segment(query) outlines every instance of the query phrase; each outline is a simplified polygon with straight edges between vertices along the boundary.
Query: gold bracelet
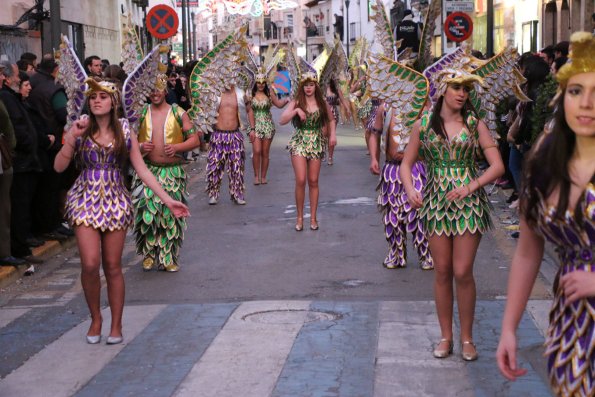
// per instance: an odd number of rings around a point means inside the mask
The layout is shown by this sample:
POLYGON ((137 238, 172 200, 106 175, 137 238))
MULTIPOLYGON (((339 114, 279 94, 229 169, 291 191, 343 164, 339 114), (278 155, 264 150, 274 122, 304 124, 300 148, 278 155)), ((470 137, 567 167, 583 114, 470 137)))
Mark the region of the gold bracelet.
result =
POLYGON ((469 184, 466 185, 466 186, 468 190, 468 195, 471 195, 471 192, 469 184))
POLYGON ((476 182, 478 186, 478 190, 480 190, 481 189, 481 185, 478 180, 479 179, 475 179, 475 183, 476 182))

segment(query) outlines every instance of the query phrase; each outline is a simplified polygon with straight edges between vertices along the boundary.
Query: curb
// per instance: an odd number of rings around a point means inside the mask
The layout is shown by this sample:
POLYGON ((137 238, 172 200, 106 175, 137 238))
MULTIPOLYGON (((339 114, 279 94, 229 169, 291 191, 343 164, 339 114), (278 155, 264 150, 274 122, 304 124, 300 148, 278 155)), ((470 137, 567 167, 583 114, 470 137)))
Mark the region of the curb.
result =
MULTIPOLYGON (((56 240, 48 240, 41 246, 32 248, 32 256, 42 259, 47 260, 73 245, 75 241, 75 237, 69 237, 68 239, 63 241, 62 243, 56 240)), ((19 266, 0 266, 0 287, 4 287, 22 277, 30 264, 27 264, 19 266)))

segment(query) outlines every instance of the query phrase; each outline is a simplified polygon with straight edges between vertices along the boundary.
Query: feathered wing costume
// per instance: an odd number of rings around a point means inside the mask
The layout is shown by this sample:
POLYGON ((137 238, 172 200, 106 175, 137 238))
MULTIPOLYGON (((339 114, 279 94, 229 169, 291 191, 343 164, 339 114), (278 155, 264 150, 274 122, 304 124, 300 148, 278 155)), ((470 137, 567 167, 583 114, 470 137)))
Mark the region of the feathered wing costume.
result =
POLYGON ((64 86, 66 94, 68 99, 67 104, 67 122, 64 129, 68 130, 74 121, 80 117, 85 103, 85 96, 84 94, 87 89, 86 79, 88 77, 75 52, 71 44, 66 36, 62 34, 59 52, 60 55, 58 59, 59 71, 56 81, 64 86))
POLYGON ((139 125, 138 125, 142 110, 145 106, 147 98, 151 93, 155 87, 160 73, 164 73, 167 67, 160 62, 161 56, 169 51, 169 46, 159 45, 152 49, 149 53, 133 70, 128 76, 124 83, 122 91, 124 115, 129 121, 133 129, 137 132, 139 125))
POLYGON ((263 139, 273 139, 275 132, 275 125, 272 117, 271 110, 273 102, 270 95, 277 95, 274 91, 273 86, 277 66, 284 56, 284 51, 277 48, 270 47, 265 53, 262 64, 258 64, 253 57, 251 52, 247 50, 249 56, 244 68, 248 69, 248 73, 253 76, 252 83, 246 90, 254 113, 255 123, 255 132, 256 138, 263 139), (257 83, 266 84, 269 88, 269 96, 265 99, 252 98, 252 92, 255 92, 257 83))
MULTIPOLYGON (((135 210, 134 230, 137 254, 143 256, 143 270, 151 270, 155 264, 158 269, 174 272, 179 270, 179 253, 183 242, 186 223, 185 218, 176 218, 162 201, 151 189, 144 185, 141 179, 135 173, 132 180, 133 202, 135 210)), ((156 46, 130 74, 124 85, 124 106, 126 117, 134 123, 139 143, 151 142, 153 127, 151 109, 146 103, 146 98, 153 89, 163 91, 167 89, 167 77, 159 73, 165 68, 160 62, 160 54, 167 52, 168 46, 156 46)), ((186 187, 187 181, 186 173, 181 163, 159 164, 145 160, 147 167, 155 177, 163 189, 175 200, 186 202, 187 191, 186 187)), ((194 130, 184 131, 182 118, 184 111, 174 103, 166 117, 163 128, 163 136, 164 144, 174 144, 184 142, 194 130)))
MULTIPOLYGON (((288 150, 292 156, 299 156, 308 159, 323 159, 325 155, 325 150, 327 145, 327 141, 323 135, 322 124, 320 113, 317 111, 312 113, 308 113, 306 119, 297 126, 288 144, 288 150)), ((300 85, 309 82, 319 83, 319 77, 316 68, 300 57, 296 55, 295 49, 289 46, 286 56, 286 65, 291 83, 291 87, 290 91, 294 99, 300 85)))
POLYGON ((128 26, 123 32, 122 52, 123 66, 123 70, 129 75, 133 72, 137 65, 143 60, 144 56, 137 33, 132 24, 129 15, 128 17, 128 26))
POLYGON ((196 126, 200 131, 211 133, 207 170, 207 191, 209 195, 211 204, 216 204, 224 171, 228 169, 230 181, 230 192, 233 200, 239 204, 244 204, 244 169, 245 159, 244 140, 241 129, 247 127, 246 110, 244 96, 244 92, 238 87, 247 76, 241 64, 245 60, 245 34, 246 28, 239 28, 206 54, 194 68, 189 81, 191 92, 191 108, 188 113, 196 126), (217 122, 218 110, 222 92, 233 87, 236 94, 238 110, 239 128, 234 131, 220 131, 213 129, 217 122))
MULTIPOLYGON (((381 3, 373 4, 375 27, 375 40, 381 44, 384 56, 369 58, 370 68, 368 87, 368 94, 378 101, 383 101, 386 108, 383 131, 371 130, 382 135, 386 131, 385 145, 386 153, 386 162, 382 168, 377 188, 378 194, 378 208, 383 213, 384 234, 389 246, 388 253, 382 264, 389 269, 405 267, 407 263, 407 232, 412 235, 422 269, 433 269, 433 263, 423 225, 416 210, 409 204, 405 190, 399 176, 400 162, 390 157, 390 154, 395 152, 402 153, 408 143, 412 125, 419 116, 427 99, 427 82, 424 76, 404 64, 393 62, 400 58, 408 63, 412 63, 409 59, 410 49, 397 53, 399 43, 395 41, 385 9, 381 3)), ((419 161, 412 167, 412 175, 415 189, 420 193, 425 186, 426 172, 423 163, 419 161)))
MULTIPOLYGON (((515 56, 512 50, 507 50, 486 62, 482 62, 473 58, 462 49, 427 68, 424 75, 386 58, 371 62, 370 79, 371 95, 381 98, 392 105, 393 112, 398 111, 397 119, 403 126, 405 136, 409 135, 411 125, 419 116, 424 102, 416 99, 418 91, 431 90, 433 99, 438 100, 444 93, 449 84, 463 84, 475 90, 471 97, 478 105, 479 116, 485 113, 488 126, 492 102, 502 98, 505 93, 516 92, 516 86, 521 80, 513 65, 515 56), (417 79, 410 81, 411 86, 404 90, 402 84, 390 80, 395 78, 399 81, 410 80, 413 74, 417 79)), ((465 130, 448 143, 448 151, 443 147, 445 143, 430 126, 430 113, 422 115, 420 135, 421 151, 428 167, 427 185, 424 191, 424 203, 420 211, 420 217, 424 222, 424 228, 428 234, 453 235, 467 232, 476 233, 483 233, 490 227, 489 202, 483 189, 474 192, 461 202, 451 202, 445 199, 445 193, 456 187, 470 183, 478 174, 475 164, 475 153, 480 150, 477 128, 480 118, 471 114, 466 121, 469 131, 465 130)))
MULTIPOLYGON (((80 173, 67 194, 65 210, 65 217, 72 226, 84 225, 104 232, 125 229, 131 224, 133 216, 130 194, 124 183, 122 164, 113 150, 96 145, 91 139, 80 137, 75 142, 75 157, 80 173)), ((108 94, 116 103, 120 94, 114 84, 107 82, 99 82, 88 78, 71 45, 66 37, 62 35, 62 42, 60 48, 58 81, 65 87, 68 98, 67 108, 68 112, 66 129, 80 117, 85 103, 85 98, 97 92, 103 92, 108 94)), ((121 120, 126 149, 130 150, 130 140, 131 132, 127 120, 121 120)))

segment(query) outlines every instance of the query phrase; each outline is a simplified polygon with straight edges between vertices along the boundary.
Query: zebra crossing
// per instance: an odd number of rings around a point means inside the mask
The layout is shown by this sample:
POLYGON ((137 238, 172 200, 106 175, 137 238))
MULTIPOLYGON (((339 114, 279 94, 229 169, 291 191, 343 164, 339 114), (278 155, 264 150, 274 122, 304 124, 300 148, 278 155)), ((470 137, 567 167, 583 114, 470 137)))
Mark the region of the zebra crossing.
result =
MULTIPOLYGON (((250 397, 363 396, 551 396, 545 377, 542 354, 543 332, 533 319, 537 313, 544 313, 549 301, 532 301, 519 327, 520 363, 530 371, 527 376, 515 382, 508 382, 499 375, 494 358, 504 301, 478 301, 474 339, 478 345, 480 360, 470 363, 463 362, 457 353, 447 359, 437 360, 431 357, 432 343, 440 338, 433 301, 257 301, 195 304, 127 305, 124 314, 124 343, 119 345, 87 345, 84 338, 90 322, 81 296, 64 305, 23 308, 6 306, 0 310, 0 396, 241 396, 250 397)), ((103 310, 104 334, 109 328, 110 316, 107 308, 103 310)))

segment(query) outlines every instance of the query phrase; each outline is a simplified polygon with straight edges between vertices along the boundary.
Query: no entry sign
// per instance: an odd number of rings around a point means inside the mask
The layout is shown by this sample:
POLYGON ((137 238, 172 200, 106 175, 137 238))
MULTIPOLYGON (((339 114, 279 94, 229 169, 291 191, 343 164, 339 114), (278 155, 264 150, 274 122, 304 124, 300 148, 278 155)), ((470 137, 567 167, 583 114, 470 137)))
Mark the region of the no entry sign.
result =
POLYGON ((148 30, 155 38, 164 40, 176 34, 178 29, 179 21, 176 11, 172 8, 166 5, 160 4, 151 8, 146 18, 146 25, 148 30))
POLYGON ((444 26, 444 30, 445 34, 449 40, 456 42, 461 42, 467 40, 471 36, 473 29, 473 22, 471 18, 468 14, 461 12, 456 12, 448 15, 445 21, 444 26))

